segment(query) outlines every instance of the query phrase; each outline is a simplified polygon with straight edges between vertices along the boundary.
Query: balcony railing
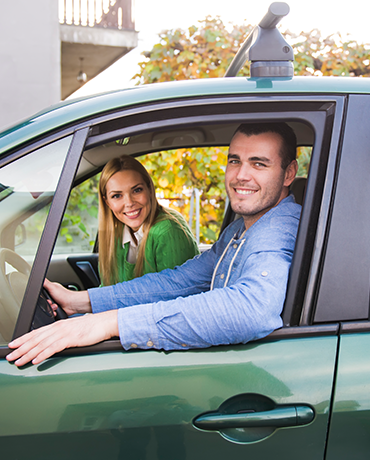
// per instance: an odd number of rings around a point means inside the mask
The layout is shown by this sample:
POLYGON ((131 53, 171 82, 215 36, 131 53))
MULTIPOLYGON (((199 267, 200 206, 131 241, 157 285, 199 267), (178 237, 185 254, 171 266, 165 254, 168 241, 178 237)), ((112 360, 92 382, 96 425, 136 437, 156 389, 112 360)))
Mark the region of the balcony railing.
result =
POLYGON ((59 0, 59 22, 62 24, 91 27, 98 27, 123 30, 124 29, 135 30, 134 5, 134 0, 59 0))

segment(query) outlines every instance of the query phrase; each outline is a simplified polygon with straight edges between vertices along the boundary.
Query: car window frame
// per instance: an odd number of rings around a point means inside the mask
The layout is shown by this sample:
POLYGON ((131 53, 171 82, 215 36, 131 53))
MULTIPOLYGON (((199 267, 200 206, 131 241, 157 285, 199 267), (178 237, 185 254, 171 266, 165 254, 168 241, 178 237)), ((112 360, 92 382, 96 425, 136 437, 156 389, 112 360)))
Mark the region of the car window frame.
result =
MULTIPOLYGON (((57 234, 56 227, 60 225, 82 152, 87 149, 111 140, 146 131, 163 130, 163 119, 167 120, 166 126, 171 127, 202 125, 206 123, 229 122, 239 123, 248 119, 272 121, 279 119, 301 121, 317 127, 321 124, 322 136, 330 134, 328 140, 329 148, 319 143, 324 141, 318 137, 315 142, 316 150, 326 149, 336 156, 335 143, 335 136, 342 122, 344 102, 344 96, 322 95, 298 95, 280 94, 275 96, 249 95, 187 98, 130 107, 102 114, 86 121, 81 121, 63 132, 74 131, 76 138, 63 171, 64 191, 57 189, 57 198, 54 211, 55 225, 51 224, 51 217, 47 222, 38 252, 33 271, 36 275, 31 275, 20 313, 14 337, 27 332, 30 326, 41 287, 41 273, 45 274, 57 234), (124 119, 126 126, 102 133, 101 127, 112 121, 118 125, 124 119), (213 114, 213 109, 221 104, 223 108, 238 107, 233 113, 225 110, 213 114), (247 103, 263 105, 256 111, 245 111, 247 103), (265 110, 270 103, 281 109, 274 112, 265 110), (181 116, 171 118, 171 111, 181 111, 181 116), (322 121, 317 122, 317 112, 325 113, 322 121), (208 114, 199 114, 199 107, 207 108, 208 114), (155 117, 164 109, 167 117, 155 117), (132 115, 137 119, 136 125, 129 122, 132 115), (290 106, 297 107, 296 111, 286 110, 290 106), (328 117, 335 121, 328 127, 328 117), (188 109, 189 114, 184 114, 184 108, 188 109)), ((287 300, 296 298, 289 292, 297 291, 297 275, 295 278, 293 267, 302 267, 303 247, 308 234, 313 212, 317 209, 317 195, 314 190, 315 185, 308 181, 305 209, 299 231, 292 267, 293 274, 288 287, 287 300), (312 195, 310 204, 310 192, 312 195)), ((301 323, 293 324, 290 320, 293 313, 299 317, 304 309, 292 301, 291 307, 284 310, 284 329, 271 334, 272 338, 284 334, 293 335, 302 333, 301 323)), ((122 349, 119 340, 112 340, 91 347, 67 350, 62 354, 71 354, 122 349)), ((320 213, 318 228, 325 225, 328 211, 320 197, 319 201, 320 213)), ((337 327, 320 325, 320 331, 327 330, 328 334, 335 333, 337 327)), ((331 193, 332 172, 330 168, 329 179, 324 187, 331 193)), ((310 299, 305 299, 305 309, 311 308, 310 299)), ((316 155, 319 167, 321 154, 316 155)), ((313 249, 316 240, 311 237, 313 249)), ((55 133, 50 138, 59 137, 55 133)), ((79 177, 79 182, 85 179, 79 177)))
POLYGON ((333 112, 328 114, 332 121, 325 126, 324 138, 327 145, 322 145, 322 151, 317 155, 313 154, 308 177, 305 196, 304 211, 302 215, 295 250, 293 257, 285 305, 283 315, 284 327, 291 326, 313 326, 312 313, 314 308, 319 285, 320 269, 328 235, 328 224, 331 214, 339 163, 343 129, 348 101, 346 96, 336 97, 333 112), (301 233, 303 229, 307 233, 315 231, 315 238, 311 238, 310 263, 304 265, 299 262, 308 257, 306 240, 301 233), (311 203, 310 207, 311 219, 308 217, 307 204, 311 203), (294 309, 294 305, 301 305, 301 309, 294 309), (302 283, 305 278, 304 289, 302 283), (317 178, 314 183, 312 178, 317 178), (322 198, 317 200, 318 195, 322 198), (312 229, 315 224, 316 228, 312 229))
MULTIPOLYGON (((302 216, 295 252, 292 263, 291 276, 287 292, 287 296, 283 314, 284 327, 304 325, 308 324, 303 318, 303 312, 311 311, 314 298, 314 292, 310 291, 309 296, 302 287, 306 286, 310 275, 310 287, 316 286, 317 279, 310 271, 310 264, 301 262, 305 259, 310 261, 314 249, 320 243, 320 251, 316 250, 315 255, 315 260, 320 260, 323 241, 321 233, 316 237, 316 228, 325 228, 328 217, 330 200, 321 199, 325 184, 325 197, 330 196, 333 190, 335 167, 337 162, 338 142, 344 117, 346 100, 346 96, 324 95, 302 97, 289 95, 269 96, 268 102, 259 96, 218 97, 217 104, 237 104, 262 102, 276 104, 285 101, 285 105, 296 104, 306 105, 307 110, 302 109, 297 112, 286 110, 267 112, 262 108, 259 112, 235 113, 227 112, 227 116, 215 114, 203 115, 199 114, 195 117, 190 117, 194 123, 194 118, 202 120, 202 124, 215 122, 221 117, 223 122, 230 121, 265 120, 272 121, 276 119, 310 121, 312 125, 316 127, 314 151, 310 168, 313 173, 308 179, 305 201, 305 212, 302 216), (320 110, 323 116, 321 127, 317 120, 318 105, 313 104, 321 104, 320 110), (308 235, 314 231, 315 237, 310 239, 312 243, 307 248, 307 241, 308 235), (309 114, 310 109, 314 112, 313 118, 309 114)), ((154 121, 141 118, 136 132, 132 126, 119 128, 119 117, 114 120, 117 125, 117 129, 113 131, 116 138, 122 138, 145 131, 152 132, 162 127, 162 120, 154 121)), ((108 141, 111 137, 106 132, 102 133, 95 129, 85 145, 90 148, 108 141)), ((187 100, 186 107, 214 105, 215 98, 196 99, 196 103, 187 100)), ((180 128, 189 123, 183 110, 178 118, 171 118, 171 126, 180 128)), ((169 110, 169 105, 167 101, 157 107, 161 110, 169 110)), ((135 109, 130 113, 136 117, 135 109)), ((225 215, 230 218, 230 212, 225 215)), ((108 124, 109 120, 102 122, 108 124)))

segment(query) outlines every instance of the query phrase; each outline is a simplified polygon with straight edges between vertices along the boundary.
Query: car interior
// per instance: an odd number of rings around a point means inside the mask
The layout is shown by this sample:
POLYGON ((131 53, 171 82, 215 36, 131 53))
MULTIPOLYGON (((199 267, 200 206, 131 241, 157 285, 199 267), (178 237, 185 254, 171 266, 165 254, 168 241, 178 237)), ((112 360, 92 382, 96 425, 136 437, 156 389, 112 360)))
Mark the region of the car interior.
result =
MULTIPOLYGON (((234 123, 219 125, 221 124, 205 125, 201 127, 154 132, 148 132, 105 143, 84 151, 75 181, 76 185, 99 172, 110 159, 123 155, 131 155, 141 160, 152 153, 180 149, 190 149, 204 147, 228 146, 231 139, 238 125, 234 123)), ((72 272, 69 268, 78 273, 81 280, 62 278, 62 283, 75 289, 95 287, 99 285, 99 277, 97 269, 97 256, 92 255, 88 264, 78 255, 69 255, 68 260, 69 267, 61 270, 62 257, 57 257, 55 253, 48 274, 49 278, 61 281, 60 274, 68 272, 71 278, 72 272)), ((300 146, 313 146, 313 132, 309 126, 299 122, 289 122, 295 132, 300 146)), ((307 177, 297 177, 291 186, 291 190, 299 204, 303 203, 304 194, 307 177)), ((226 212, 222 229, 234 219, 239 217, 226 212)), ((210 245, 201 245, 201 251, 207 249, 210 245)), ((91 253, 98 252, 95 244, 95 248, 91 253)))
MULTIPOLYGON (((0 296, 0 342, 5 343, 11 339, 31 270, 42 231, 57 185, 57 179, 63 164, 66 148, 72 140, 68 137, 59 141, 60 148, 45 147, 39 154, 40 160, 35 162, 33 154, 32 167, 26 164, 25 169, 27 173, 21 182, 29 182, 29 169, 34 170, 35 177, 42 178, 43 190, 40 190, 40 179, 34 191, 29 184, 18 191, 15 184, 19 180, 19 176, 11 186, 9 180, 9 170, 2 170, 1 183, 0 205, 2 217, 1 230, 0 269, 0 282, 3 287, 0 296), (53 166, 53 174, 43 173, 48 165, 42 163, 46 155, 53 166)), ((204 147, 227 147, 239 123, 225 123, 203 124, 200 126, 178 127, 156 130, 144 130, 131 136, 114 137, 114 129, 107 139, 85 147, 74 182, 75 188, 91 177, 96 176, 110 159, 124 155, 131 155, 140 159, 155 152, 204 147)), ((88 252, 68 252, 68 243, 62 252, 55 250, 51 258, 47 274, 48 279, 59 282, 71 289, 77 290, 100 286, 99 281, 97 244, 90 246, 88 252)), ((297 121, 289 121, 297 136, 298 146, 313 148, 314 134, 310 125, 297 121)), ((303 203, 306 183, 306 177, 297 177, 291 187, 298 203, 303 203)), ((236 217, 226 204, 224 218, 220 231, 236 217)), ((97 220, 95 216, 95 231, 97 230, 97 220)), ((203 245, 201 250, 207 249, 208 245, 203 245)), ((56 247, 59 239, 64 235, 59 234, 56 247)), ((101 136, 102 129, 97 136, 101 136)), ((96 240, 96 234, 92 237, 96 240)))

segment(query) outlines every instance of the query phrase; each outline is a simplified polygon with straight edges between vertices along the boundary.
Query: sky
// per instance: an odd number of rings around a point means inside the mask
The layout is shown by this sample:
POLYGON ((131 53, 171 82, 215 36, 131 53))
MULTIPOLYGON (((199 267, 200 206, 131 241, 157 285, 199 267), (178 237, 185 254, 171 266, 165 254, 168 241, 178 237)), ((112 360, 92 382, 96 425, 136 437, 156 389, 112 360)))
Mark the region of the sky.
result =
MULTIPOLYGON (((158 34, 164 30, 180 28, 186 29, 192 25, 196 25, 208 15, 213 17, 220 16, 224 24, 233 23, 239 25, 245 23, 254 25, 258 23, 266 13, 272 1, 268 0, 135 0, 135 17, 136 29, 139 33, 139 43, 137 48, 133 50, 95 78, 87 83, 70 97, 73 98, 133 86, 132 78, 138 70, 137 63, 143 60, 141 53, 150 49, 158 40, 158 34)), ((316 28, 325 36, 340 32, 343 39, 348 35, 359 43, 370 43, 370 27, 369 23, 370 9, 370 2, 366 0, 353 0, 349 1, 339 0, 287 0, 290 10, 289 14, 280 22, 282 30, 289 29, 292 33, 308 32, 316 28)))

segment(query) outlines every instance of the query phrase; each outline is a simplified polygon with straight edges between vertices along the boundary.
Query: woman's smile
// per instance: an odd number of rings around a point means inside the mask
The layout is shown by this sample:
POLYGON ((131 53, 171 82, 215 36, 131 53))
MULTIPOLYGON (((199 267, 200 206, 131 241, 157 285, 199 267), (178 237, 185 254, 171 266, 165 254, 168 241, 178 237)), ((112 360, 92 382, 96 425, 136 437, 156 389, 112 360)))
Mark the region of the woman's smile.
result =
POLYGON ((111 210, 117 219, 129 227, 135 232, 139 229, 149 215, 151 207, 150 193, 147 185, 139 172, 131 170, 124 170, 116 173, 108 180, 106 187, 106 195, 105 200, 107 205, 111 210))

